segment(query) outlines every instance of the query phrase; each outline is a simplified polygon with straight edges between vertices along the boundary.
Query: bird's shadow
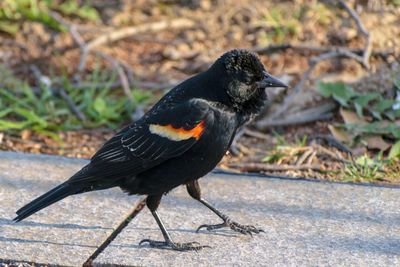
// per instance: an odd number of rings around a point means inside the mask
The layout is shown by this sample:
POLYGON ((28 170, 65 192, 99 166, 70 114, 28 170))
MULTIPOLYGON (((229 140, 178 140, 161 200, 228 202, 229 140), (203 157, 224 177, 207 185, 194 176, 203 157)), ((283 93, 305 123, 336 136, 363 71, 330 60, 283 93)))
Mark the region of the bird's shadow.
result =
MULTIPOLYGON (((203 234, 212 236, 233 237, 240 237, 241 235, 242 234, 237 234, 228 229, 226 230, 221 229, 212 231, 202 231, 196 232, 196 230, 191 229, 173 228, 171 229, 167 229, 169 233, 179 232, 182 233, 199 234, 203 234)), ((135 244, 120 244, 112 243, 108 246, 112 247, 129 248, 141 249, 142 248, 149 248, 149 246, 147 245, 139 245, 139 243, 135 244)), ((152 232, 156 232, 160 230, 158 228, 138 227, 134 227, 131 231, 139 232, 143 232, 142 233, 147 231, 152 232)), ((162 240, 161 234, 159 238, 159 239, 162 240)), ((168 248, 165 249, 168 250, 168 248)))
POLYGON ((80 244, 68 243, 62 242, 58 242, 43 240, 21 239, 23 238, 12 238, 4 237, 0 236, 0 242, 7 242, 26 243, 46 244, 53 245, 69 246, 73 246, 89 248, 97 248, 97 246, 92 245, 80 244))
MULTIPOLYGON (((242 235, 238 234, 228 229, 220 229, 211 231, 203 230, 197 232, 196 229, 191 229, 173 228, 167 228, 168 232, 179 232, 197 234, 202 234, 214 236, 213 235, 228 237, 237 237, 242 235)), ((133 229, 140 231, 157 231, 160 229, 158 228, 157 228, 137 227, 133 229)))
POLYGON ((110 227, 94 226, 85 226, 77 224, 54 224, 44 223, 29 221, 25 221, 17 223, 14 221, 10 219, 0 218, 0 225, 5 226, 3 225, 8 225, 18 227, 27 227, 25 226, 34 227, 47 227, 51 228, 68 229, 77 229, 86 230, 84 229, 91 230, 110 230, 114 229, 110 227))
MULTIPOLYGON (((112 230, 112 228, 107 228, 99 226, 86 226, 75 224, 55 224, 41 223, 30 221, 26 221, 19 223, 17 223, 10 219, 0 218, 0 226, 5 226, 6 225, 16 227, 44 227, 48 228, 69 229, 92 230, 112 230)), ((0 236, 0 242, 8 242, 25 243, 25 244, 29 243, 46 244, 54 245, 69 246, 74 246, 92 248, 97 248, 93 245, 79 244, 61 242, 57 242, 44 240, 37 240, 20 238, 8 237, 0 236)))

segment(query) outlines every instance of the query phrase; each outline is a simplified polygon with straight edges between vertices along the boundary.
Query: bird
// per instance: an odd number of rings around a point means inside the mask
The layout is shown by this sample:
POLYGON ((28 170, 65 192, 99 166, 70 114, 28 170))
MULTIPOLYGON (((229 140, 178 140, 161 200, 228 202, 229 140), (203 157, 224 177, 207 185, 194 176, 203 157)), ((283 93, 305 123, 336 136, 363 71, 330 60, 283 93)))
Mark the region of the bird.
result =
POLYGON ((263 231, 255 226, 239 224, 213 206, 202 196, 198 180, 214 169, 229 149, 237 131, 246 123, 255 118, 267 103, 267 89, 273 87, 288 87, 285 83, 268 73, 257 54, 245 49, 234 49, 224 53, 205 71, 189 78, 173 88, 139 119, 119 131, 111 138, 94 154, 89 163, 67 180, 18 210, 14 221, 18 222, 46 207, 69 196, 92 191, 118 187, 130 195, 145 195, 147 206, 158 225, 164 238, 163 241, 144 239, 140 241, 140 245, 148 243, 150 247, 181 251, 198 250, 207 247, 196 242, 178 243, 173 241, 157 211, 163 196, 180 185, 186 186, 188 194, 208 208, 221 219, 223 223, 201 225, 197 230, 204 228, 210 231, 221 228, 227 227, 239 233, 251 235, 263 231))

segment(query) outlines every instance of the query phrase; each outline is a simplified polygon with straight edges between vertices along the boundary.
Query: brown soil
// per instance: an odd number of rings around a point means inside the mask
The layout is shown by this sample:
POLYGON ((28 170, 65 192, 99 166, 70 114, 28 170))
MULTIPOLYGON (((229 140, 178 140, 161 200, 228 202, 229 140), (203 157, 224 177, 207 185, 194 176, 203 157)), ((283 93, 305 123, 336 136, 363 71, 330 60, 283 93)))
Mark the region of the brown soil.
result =
MULTIPOLYGON (((137 0, 134 6, 127 1, 114 1, 117 5, 106 5, 94 0, 102 17, 101 22, 83 24, 80 20, 72 18, 83 38, 87 41, 99 35, 110 27, 122 27, 178 18, 189 18, 196 22, 197 27, 181 30, 162 31, 155 33, 138 35, 96 48, 133 69, 135 79, 157 83, 175 83, 205 69, 224 51, 238 47, 253 49, 266 46, 278 42, 319 46, 341 45, 350 48, 363 48, 364 38, 357 33, 355 24, 345 11, 334 6, 322 4, 318 1, 233 1, 168 1, 162 2, 137 0), (282 12, 283 18, 277 22, 285 33, 283 37, 279 37, 271 19, 275 10, 282 12), (295 12, 300 12, 307 2, 309 7, 302 16, 301 23, 291 22, 295 12)), ((398 67, 396 60, 400 47, 400 7, 367 4, 360 3, 357 10, 361 13, 360 17, 373 38, 373 51, 394 52, 388 56, 371 56, 371 70, 367 71, 352 59, 337 59, 319 64, 298 99, 290 108, 297 109, 313 105, 322 98, 316 93, 314 80, 320 79, 328 81, 337 80, 356 83, 356 90, 388 92, 392 87, 392 72, 388 71, 398 67), (372 78, 378 83, 370 82, 372 78)), ((35 83, 29 66, 35 65, 45 74, 66 74, 71 77, 76 74, 81 52, 69 32, 56 34, 39 23, 25 22, 21 30, 15 37, 1 36, 0 48, 4 62, 21 79, 35 83)), ((60 133, 61 143, 47 137, 37 135, 25 130, 15 137, 0 132, 0 149, 88 158, 114 133, 109 129, 99 129, 60 133)), ((336 116, 329 121, 271 129, 260 138, 243 135, 237 146, 239 154, 235 156, 229 155, 221 162, 222 167, 245 170, 238 165, 245 163, 259 163, 276 145, 279 139, 272 133, 277 132, 289 143, 294 143, 295 139, 305 135, 328 134, 327 124, 340 118, 336 116)), ((316 53, 296 51, 291 49, 260 56, 269 71, 278 76, 284 76, 294 86, 308 67, 308 59, 316 53)), ((316 154, 306 159, 308 163, 320 167, 313 170, 295 170, 272 172, 292 176, 303 176, 323 179, 338 180, 337 173, 343 168, 343 164, 325 155, 316 154)), ((110 63, 90 54, 85 72, 89 74, 98 60, 106 67, 110 67, 110 63)), ((272 92, 275 104, 268 111, 273 111, 284 97, 284 92, 272 92)), ((350 160, 347 154, 330 147, 325 147, 340 158, 350 160)), ((282 164, 296 164, 301 154, 283 160, 282 164)), ((398 177, 389 177, 382 182, 399 182, 398 177)), ((366 150, 360 150, 355 153, 362 154, 366 150)))

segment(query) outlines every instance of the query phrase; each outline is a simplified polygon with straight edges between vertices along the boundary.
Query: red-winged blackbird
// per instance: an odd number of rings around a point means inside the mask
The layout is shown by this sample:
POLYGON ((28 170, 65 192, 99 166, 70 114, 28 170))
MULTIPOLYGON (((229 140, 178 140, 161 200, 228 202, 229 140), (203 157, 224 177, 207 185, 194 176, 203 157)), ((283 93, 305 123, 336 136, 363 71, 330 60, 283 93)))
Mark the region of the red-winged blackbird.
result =
POLYGON ((201 197, 200 188, 197 180, 212 170, 226 153, 238 128, 258 114, 265 104, 267 87, 286 87, 286 85, 266 72, 258 57, 252 52, 237 49, 225 53, 207 70, 179 84, 168 93, 150 110, 142 118, 123 129, 103 145, 87 165, 65 182, 39 197, 17 211, 16 221, 20 221, 38 211, 70 195, 119 186, 122 190, 130 194, 142 194, 147 195, 146 203, 162 232, 165 241, 142 240, 141 243, 147 242, 153 247, 169 248, 177 250, 194 250, 203 248, 195 243, 173 243, 156 210, 163 195, 179 185, 185 184, 191 197, 201 202, 222 219, 223 223, 215 225, 202 225, 198 229, 205 227, 208 231, 229 226, 232 230, 245 234, 258 233, 262 231, 253 226, 240 225, 216 209, 201 197))

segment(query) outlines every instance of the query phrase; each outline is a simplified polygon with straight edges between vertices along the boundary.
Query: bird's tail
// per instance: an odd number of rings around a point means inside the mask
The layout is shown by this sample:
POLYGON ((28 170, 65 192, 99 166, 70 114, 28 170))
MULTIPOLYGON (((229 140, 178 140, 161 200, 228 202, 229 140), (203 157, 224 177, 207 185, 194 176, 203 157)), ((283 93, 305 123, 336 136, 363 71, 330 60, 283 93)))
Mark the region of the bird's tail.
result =
POLYGON ((37 198, 17 211, 17 217, 14 218, 14 221, 18 222, 26 218, 40 210, 66 197, 77 193, 82 190, 80 188, 76 188, 76 186, 71 185, 69 181, 59 185, 48 192, 37 198))

